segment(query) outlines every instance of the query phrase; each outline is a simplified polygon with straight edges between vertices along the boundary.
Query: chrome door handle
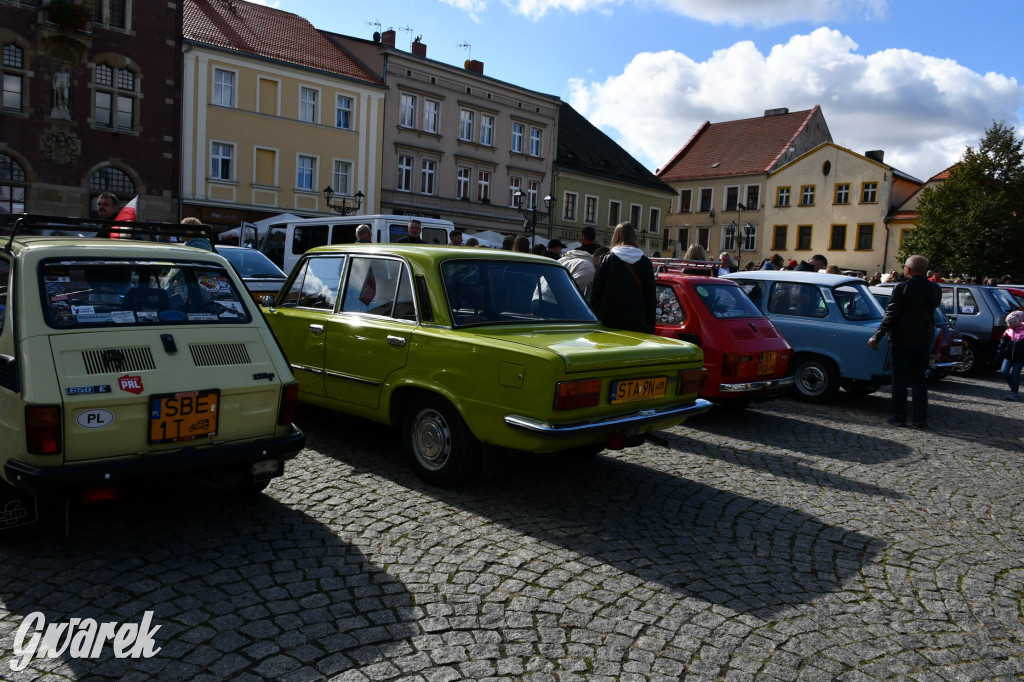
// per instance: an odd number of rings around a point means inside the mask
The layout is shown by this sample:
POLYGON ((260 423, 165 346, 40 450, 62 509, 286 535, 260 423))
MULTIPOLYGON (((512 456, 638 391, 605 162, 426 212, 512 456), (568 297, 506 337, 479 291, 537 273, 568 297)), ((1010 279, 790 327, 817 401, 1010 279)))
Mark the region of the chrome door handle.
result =
POLYGON ((394 347, 399 348, 404 347, 407 342, 405 338, 397 336, 388 335, 386 340, 388 344, 394 347))
POLYGON ((320 324, 310 324, 309 327, 310 331, 315 335, 320 336, 324 331, 324 326, 320 324))

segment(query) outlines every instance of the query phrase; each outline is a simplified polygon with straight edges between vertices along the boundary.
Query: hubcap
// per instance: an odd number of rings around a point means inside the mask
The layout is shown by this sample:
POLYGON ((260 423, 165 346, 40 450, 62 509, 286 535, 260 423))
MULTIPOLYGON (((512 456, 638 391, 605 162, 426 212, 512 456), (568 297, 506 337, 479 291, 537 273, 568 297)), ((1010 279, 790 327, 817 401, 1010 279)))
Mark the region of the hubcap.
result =
POLYGON ((822 392, 827 380, 824 372, 821 367, 814 365, 805 365, 800 370, 800 384, 806 394, 812 395, 816 395, 822 392))
POLYGON ((451 453, 451 432, 443 416, 436 411, 427 409, 422 411, 417 415, 412 432, 412 443, 416 456, 425 467, 434 470, 439 469, 445 465, 451 453))

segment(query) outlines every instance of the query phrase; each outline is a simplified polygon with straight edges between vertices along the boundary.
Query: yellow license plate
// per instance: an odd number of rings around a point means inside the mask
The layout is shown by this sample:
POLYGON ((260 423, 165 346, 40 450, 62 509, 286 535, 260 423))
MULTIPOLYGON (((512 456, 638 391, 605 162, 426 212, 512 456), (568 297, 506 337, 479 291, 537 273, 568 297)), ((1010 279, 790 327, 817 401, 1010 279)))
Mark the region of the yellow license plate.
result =
POLYGON ((150 422, 149 443, 154 444, 183 441, 216 436, 218 420, 219 388, 206 390, 157 395, 150 396, 150 422))
POLYGON ((770 352, 763 352, 757 369, 757 376, 762 376, 774 374, 778 352, 772 351, 770 352))
POLYGON ((620 380, 612 383, 611 404, 646 400, 665 396, 668 378, 664 376, 639 379, 620 380))

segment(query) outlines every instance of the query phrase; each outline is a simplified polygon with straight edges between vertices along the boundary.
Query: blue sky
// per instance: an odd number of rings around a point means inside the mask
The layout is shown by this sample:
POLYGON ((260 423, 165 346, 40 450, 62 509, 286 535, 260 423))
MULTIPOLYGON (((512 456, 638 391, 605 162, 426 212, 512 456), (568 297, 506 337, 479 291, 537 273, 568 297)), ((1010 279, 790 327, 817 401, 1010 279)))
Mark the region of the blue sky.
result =
POLYGON ((367 38, 379 27, 397 30, 397 47, 407 50, 414 36, 421 35, 431 59, 461 65, 469 56, 483 62, 488 76, 563 98, 653 171, 668 161, 704 120, 715 122, 762 116, 765 109, 788 107, 792 112, 820 105, 836 143, 860 153, 870 149, 884 149, 886 162, 924 181, 958 160, 967 145, 975 146, 993 121, 1004 121, 1024 136, 1024 59, 1020 52, 1021 1, 997 0, 974 4, 960 1, 860 0, 422 0, 415 3, 384 0, 362 3, 315 0, 264 0, 264 4, 301 15, 319 28, 367 38))

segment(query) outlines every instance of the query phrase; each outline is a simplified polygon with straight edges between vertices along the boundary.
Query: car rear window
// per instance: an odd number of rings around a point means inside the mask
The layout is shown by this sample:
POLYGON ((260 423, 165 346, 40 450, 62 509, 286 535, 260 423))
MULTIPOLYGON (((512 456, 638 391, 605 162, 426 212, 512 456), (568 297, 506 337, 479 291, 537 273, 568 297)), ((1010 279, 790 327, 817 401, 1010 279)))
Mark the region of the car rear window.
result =
POLYGON ((45 319, 51 327, 62 329, 141 326, 157 324, 186 325, 251 322, 251 316, 225 268, 215 264, 184 261, 105 260, 91 259, 56 259, 43 262, 39 273, 45 319))
POLYGON ((453 259, 441 263, 441 270, 449 308, 454 326, 485 324, 568 321, 577 322, 596 322, 595 318, 565 268, 552 261, 551 266, 543 263, 510 261, 453 259))
POLYGON ((714 317, 721 319, 735 318, 764 317, 743 289, 735 285, 719 285, 701 284, 694 287, 694 289, 703 303, 714 317))
POLYGON ((841 312, 846 319, 853 321, 881 319, 884 314, 884 309, 870 292, 866 285, 858 284, 845 284, 831 288, 832 295, 841 312))

